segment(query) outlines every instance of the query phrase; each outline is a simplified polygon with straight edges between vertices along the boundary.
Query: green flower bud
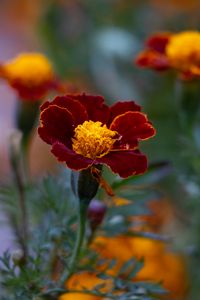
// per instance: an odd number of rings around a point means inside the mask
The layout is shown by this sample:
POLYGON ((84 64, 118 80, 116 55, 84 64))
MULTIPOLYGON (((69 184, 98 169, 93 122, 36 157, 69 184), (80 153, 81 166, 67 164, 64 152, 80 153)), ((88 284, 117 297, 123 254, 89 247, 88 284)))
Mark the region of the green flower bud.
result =
MULTIPOLYGON (((96 179, 92 173, 92 169, 90 168, 86 169, 79 172, 75 172, 73 171, 71 175, 71 181, 72 189, 75 195, 75 197, 76 195, 83 204, 83 202, 87 205, 85 206, 89 205, 90 201, 94 198, 98 190, 99 184, 98 180, 96 179)), ((98 170, 101 171, 100 167, 98 167, 98 170)))

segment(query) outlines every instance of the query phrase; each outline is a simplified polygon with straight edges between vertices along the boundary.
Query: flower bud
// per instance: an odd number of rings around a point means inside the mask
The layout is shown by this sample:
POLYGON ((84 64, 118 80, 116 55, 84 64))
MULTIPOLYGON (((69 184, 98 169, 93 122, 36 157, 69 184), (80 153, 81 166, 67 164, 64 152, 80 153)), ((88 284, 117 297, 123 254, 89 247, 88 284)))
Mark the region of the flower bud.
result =
POLYGON ((17 249, 13 251, 11 255, 11 258, 14 264, 14 265, 18 266, 22 264, 23 264, 24 258, 24 254, 22 250, 21 249, 17 249))
POLYGON ((104 218, 106 211, 107 208, 105 204, 98 200, 95 199, 91 201, 88 208, 87 215, 88 219, 90 223, 90 226, 93 231, 101 224, 104 218))
POLYGON ((79 200, 87 206, 90 202, 95 196, 97 192, 99 185, 99 183, 97 179, 93 176, 91 168, 89 168, 79 172, 75 172, 73 171, 71 175, 71 181, 72 189, 74 193, 79 199, 79 200))
POLYGON ((17 101, 16 121, 16 126, 22 133, 23 134, 22 139, 22 143, 25 144, 28 142, 31 132, 34 127, 39 111, 39 102, 17 101))

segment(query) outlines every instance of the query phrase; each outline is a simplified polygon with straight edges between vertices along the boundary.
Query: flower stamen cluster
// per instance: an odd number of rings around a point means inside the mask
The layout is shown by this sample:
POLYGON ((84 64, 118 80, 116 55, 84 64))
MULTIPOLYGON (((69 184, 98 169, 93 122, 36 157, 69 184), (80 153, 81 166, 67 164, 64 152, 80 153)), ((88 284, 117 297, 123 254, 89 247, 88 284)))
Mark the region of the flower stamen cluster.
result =
POLYGON ((77 153, 89 158, 94 159, 98 157, 101 157, 107 154, 111 149, 116 140, 117 132, 109 129, 99 121, 95 122, 91 121, 86 121, 82 124, 79 125, 75 128, 75 132, 74 137, 72 140, 73 144, 72 145, 73 150, 77 153))

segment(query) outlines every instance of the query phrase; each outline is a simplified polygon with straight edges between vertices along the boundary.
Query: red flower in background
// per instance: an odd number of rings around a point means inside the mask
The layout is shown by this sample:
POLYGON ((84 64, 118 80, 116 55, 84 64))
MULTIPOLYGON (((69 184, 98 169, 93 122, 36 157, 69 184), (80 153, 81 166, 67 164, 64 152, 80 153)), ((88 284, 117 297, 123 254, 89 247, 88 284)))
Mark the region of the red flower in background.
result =
POLYGON ((181 78, 186 80, 200 77, 200 32, 196 31, 186 31, 174 34, 170 33, 159 33, 151 36, 146 42, 146 49, 139 54, 136 59, 136 64, 141 67, 153 69, 157 71, 164 71, 168 69, 173 69, 177 71, 181 78))
POLYGON ((138 149, 138 141, 147 139, 155 135, 155 130, 152 125, 148 120, 146 115, 140 112, 140 107, 132 101, 118 102, 110 107, 105 104, 103 97, 83 94, 81 95, 69 95, 61 97, 57 97, 51 102, 47 101, 41 107, 41 125, 38 130, 39 135, 44 141, 52 146, 51 150, 58 160, 66 163, 68 167, 74 170, 82 170, 96 165, 103 164, 109 166, 113 172, 125 178, 131 175, 141 174, 147 170, 147 158, 138 149))
POLYGON ((170 33, 159 33, 154 35, 152 35, 148 40, 147 38, 146 45, 147 49, 143 50, 145 51, 140 52, 135 61, 138 66, 146 68, 150 68, 158 71, 162 71, 166 70, 170 67, 168 59, 165 53, 166 46, 169 41, 170 37, 170 33))

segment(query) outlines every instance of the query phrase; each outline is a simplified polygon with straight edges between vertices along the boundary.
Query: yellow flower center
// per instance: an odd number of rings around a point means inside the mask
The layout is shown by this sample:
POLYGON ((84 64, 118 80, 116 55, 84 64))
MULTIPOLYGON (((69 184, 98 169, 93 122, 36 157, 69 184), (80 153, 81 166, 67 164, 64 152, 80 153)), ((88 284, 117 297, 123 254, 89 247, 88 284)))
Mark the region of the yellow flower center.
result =
POLYGON ((19 55, 15 58, 14 59, 9 61, 3 66, 5 74, 5 77, 10 81, 19 81, 26 86, 36 86, 41 84, 52 80, 53 76, 53 71, 52 67, 50 63, 46 57, 39 53, 25 53, 19 55))
POLYGON ((98 121, 94 122, 90 120, 91 121, 86 121, 82 124, 77 126, 75 129, 75 134, 73 139, 72 140, 73 145, 72 143, 73 150, 77 153, 89 158, 94 159, 97 157, 101 157, 107 154, 111 149, 117 138, 118 133, 107 128, 107 126, 98 121))
POLYGON ((180 70, 185 71, 194 71, 198 68, 200 68, 200 33, 195 31, 186 31, 172 36, 166 48, 166 54, 169 59, 172 66, 180 70))

